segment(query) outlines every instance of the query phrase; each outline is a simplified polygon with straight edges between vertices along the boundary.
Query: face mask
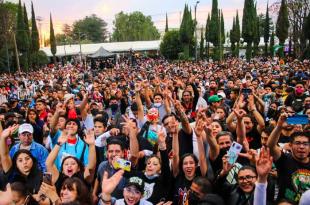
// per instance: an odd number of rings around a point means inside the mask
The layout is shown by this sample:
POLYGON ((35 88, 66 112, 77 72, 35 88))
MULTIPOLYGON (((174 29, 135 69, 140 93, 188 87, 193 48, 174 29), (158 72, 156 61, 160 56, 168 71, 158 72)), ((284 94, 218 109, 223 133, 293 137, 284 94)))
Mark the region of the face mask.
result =
POLYGON ((90 111, 93 116, 96 116, 98 114, 99 110, 97 109, 93 109, 90 111))
POLYGON ((304 91, 303 88, 296 88, 295 92, 296 90, 296 94, 300 95, 301 93, 302 95, 304 91))
POLYGON ((195 196, 197 195, 192 192, 189 192, 189 196, 188 201, 189 203, 188 204, 194 205, 198 204, 198 203, 200 200, 198 196, 195 196))
POLYGON ((118 109, 118 105, 117 104, 113 104, 111 105, 110 106, 112 111, 116 111, 118 109))
POLYGON ((159 103, 154 103, 154 105, 153 103, 154 107, 158 108, 163 104, 159 103))

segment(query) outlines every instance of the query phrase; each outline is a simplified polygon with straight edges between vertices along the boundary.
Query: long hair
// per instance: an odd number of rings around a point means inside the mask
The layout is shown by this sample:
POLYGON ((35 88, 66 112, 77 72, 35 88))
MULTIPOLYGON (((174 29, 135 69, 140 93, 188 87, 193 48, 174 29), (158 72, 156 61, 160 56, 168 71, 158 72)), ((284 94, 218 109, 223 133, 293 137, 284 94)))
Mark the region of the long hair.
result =
POLYGON ((184 175, 185 175, 184 171, 183 170, 183 163, 186 157, 192 157, 194 160, 196 168, 198 166, 198 162, 199 162, 196 156, 192 153, 186 153, 180 158, 179 167, 179 172, 184 175))
POLYGON ((79 202, 84 205, 90 204, 91 199, 90 192, 87 187, 80 179, 76 177, 71 177, 73 178, 68 178, 63 182, 61 190, 65 189, 65 188, 71 191, 75 188, 74 187, 76 188, 77 196, 78 197, 74 200, 78 202, 79 202))
POLYGON ((75 160, 78 165, 79 169, 80 169, 77 174, 83 174, 84 172, 85 167, 84 166, 82 162, 77 158, 73 156, 67 156, 62 160, 60 172, 63 172, 63 165, 66 160, 70 158, 74 160, 75 160))
POLYGON ((20 154, 25 154, 27 155, 32 159, 33 163, 32 168, 31 166, 30 174, 28 175, 36 174, 34 173, 38 172, 37 160, 36 159, 31 153, 29 150, 21 149, 19 149, 14 155, 12 159, 12 166, 13 170, 15 170, 19 175, 23 175, 20 171, 17 166, 17 159, 20 154))

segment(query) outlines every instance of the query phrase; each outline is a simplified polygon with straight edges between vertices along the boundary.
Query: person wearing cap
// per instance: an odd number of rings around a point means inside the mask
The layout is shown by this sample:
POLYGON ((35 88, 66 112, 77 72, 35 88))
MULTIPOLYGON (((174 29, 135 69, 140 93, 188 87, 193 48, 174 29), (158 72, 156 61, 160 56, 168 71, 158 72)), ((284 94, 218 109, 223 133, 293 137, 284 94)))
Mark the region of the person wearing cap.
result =
POLYGON ((209 105, 210 105, 207 112, 211 114, 215 113, 217 108, 221 105, 222 98, 220 97, 222 96, 217 95, 213 95, 209 97, 208 100, 209 105))
POLYGON ((42 172, 46 172, 46 167, 45 162, 47 158, 48 154, 48 152, 45 147, 38 143, 33 140, 33 134, 34 130, 32 125, 27 123, 23 123, 25 124, 20 125, 18 129, 18 134, 20 142, 16 144, 11 148, 9 155, 10 154, 11 159, 18 150, 23 149, 29 150, 33 156, 33 157, 37 159, 38 165, 38 166, 42 172))
POLYGON ((136 176, 130 177, 127 181, 125 186, 123 190, 123 198, 121 199, 116 200, 112 200, 111 194, 118 184, 123 177, 124 171, 122 170, 118 170, 112 177, 108 178, 108 173, 104 172, 102 183, 102 192, 99 203, 101 205, 108 205, 112 204, 119 205, 152 205, 152 203, 146 200, 142 199, 143 198, 144 186, 144 182, 142 178, 136 176))

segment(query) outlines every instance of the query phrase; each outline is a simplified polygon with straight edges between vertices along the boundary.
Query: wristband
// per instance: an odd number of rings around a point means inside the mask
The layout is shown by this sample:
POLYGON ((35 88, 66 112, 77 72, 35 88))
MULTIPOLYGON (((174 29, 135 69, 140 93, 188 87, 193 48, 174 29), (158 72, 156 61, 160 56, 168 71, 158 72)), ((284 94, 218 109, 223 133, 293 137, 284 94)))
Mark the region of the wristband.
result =
POLYGON ((61 147, 63 145, 59 143, 61 142, 58 142, 55 144, 61 147))
POLYGON ((103 199, 101 195, 100 197, 100 200, 104 203, 111 203, 111 199, 107 200, 103 199))

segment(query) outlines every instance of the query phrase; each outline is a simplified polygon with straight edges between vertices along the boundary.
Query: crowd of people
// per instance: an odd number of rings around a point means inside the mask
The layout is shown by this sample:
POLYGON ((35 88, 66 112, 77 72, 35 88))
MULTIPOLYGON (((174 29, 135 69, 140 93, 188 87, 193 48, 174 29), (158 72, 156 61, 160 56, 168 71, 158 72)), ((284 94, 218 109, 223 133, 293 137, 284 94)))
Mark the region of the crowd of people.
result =
POLYGON ((310 109, 310 62, 296 60, 289 58, 282 60, 275 58, 256 58, 249 62, 235 58, 229 58, 222 62, 203 61, 195 62, 169 62, 162 59, 137 58, 134 66, 125 61, 116 63, 112 68, 91 69, 78 65, 53 66, 26 73, 0 74, 0 204, 31 205, 65 204, 132 205, 253 205, 300 205, 310 204, 310 163, 309 159, 310 147, 309 129, 310 109))

